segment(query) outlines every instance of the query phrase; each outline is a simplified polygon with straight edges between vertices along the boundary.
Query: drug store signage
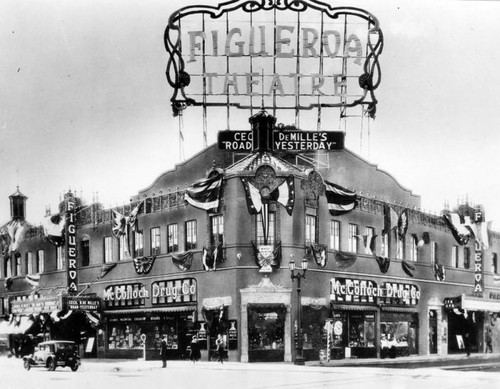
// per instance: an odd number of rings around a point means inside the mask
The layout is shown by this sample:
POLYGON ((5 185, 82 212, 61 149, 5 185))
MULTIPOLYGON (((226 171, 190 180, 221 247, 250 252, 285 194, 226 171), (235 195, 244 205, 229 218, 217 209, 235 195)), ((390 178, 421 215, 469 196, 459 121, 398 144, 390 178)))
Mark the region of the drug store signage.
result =
POLYGON ((149 292, 142 283, 134 283, 130 284, 111 285, 105 288, 103 296, 103 300, 107 308, 112 307, 119 307, 140 306, 145 305, 145 300, 150 298, 149 292))
POLYGON ((152 304, 167 304, 184 303, 197 302, 197 287, 196 280, 192 278, 187 279, 182 279, 168 280, 153 282, 151 288, 152 304))
POLYGON ((362 280, 346 278, 332 278, 330 282, 330 301, 340 303, 384 304, 391 305, 417 305, 420 298, 420 292, 417 286, 412 284, 394 283, 386 282, 379 285, 372 281, 368 280, 362 280))

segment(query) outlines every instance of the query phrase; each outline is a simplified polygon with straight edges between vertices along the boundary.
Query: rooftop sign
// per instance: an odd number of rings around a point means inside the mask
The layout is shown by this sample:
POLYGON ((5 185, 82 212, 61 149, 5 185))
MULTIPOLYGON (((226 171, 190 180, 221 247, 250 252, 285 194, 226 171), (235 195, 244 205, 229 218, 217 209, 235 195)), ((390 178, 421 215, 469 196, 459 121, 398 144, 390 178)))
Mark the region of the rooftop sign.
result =
POLYGON ((287 109, 302 110, 314 108, 347 107, 364 104, 373 115, 377 101, 374 92, 380 82, 380 68, 378 59, 383 47, 383 37, 377 19, 367 11, 351 7, 332 7, 328 4, 314 0, 234 0, 222 3, 217 6, 186 6, 172 14, 165 32, 165 46, 169 54, 166 75, 173 92, 171 99, 174 116, 188 106, 229 106, 245 109, 287 109))

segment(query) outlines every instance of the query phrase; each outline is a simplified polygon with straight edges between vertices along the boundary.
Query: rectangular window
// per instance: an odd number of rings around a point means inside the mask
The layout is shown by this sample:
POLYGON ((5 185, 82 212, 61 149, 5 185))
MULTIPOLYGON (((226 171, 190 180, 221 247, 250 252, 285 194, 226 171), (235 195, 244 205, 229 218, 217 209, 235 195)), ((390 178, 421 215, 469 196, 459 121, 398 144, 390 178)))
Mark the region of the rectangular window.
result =
POLYGON ((437 261, 437 242, 433 241, 431 243, 431 264, 434 265, 437 261))
POLYGON ((135 232, 134 235, 134 258, 143 257, 144 255, 144 237, 142 233, 143 232, 135 232))
POLYGON ((65 247, 63 246, 58 246, 56 250, 56 262, 57 270, 61 270, 64 269, 65 253, 65 247))
POLYGON ((168 240, 167 251, 168 253, 177 252, 178 250, 178 225, 176 224, 169 224, 167 228, 168 236, 168 240))
POLYGON ((33 254, 31 251, 26 253, 27 270, 27 274, 34 274, 34 267, 33 254))
POLYGON ((265 242, 264 231, 264 227, 262 223, 262 214, 260 213, 256 215, 256 241, 257 245, 274 245, 276 237, 275 235, 276 225, 276 212, 269 212, 268 231, 268 236, 267 243, 265 242))
POLYGON ((90 260, 90 247, 89 242, 90 244, 89 238, 82 240, 80 244, 80 249, 82 261, 82 266, 89 266, 90 260))
POLYGON ((497 253, 492 253, 492 271, 494 274, 498 274, 498 266, 497 257, 497 253))
POLYGON ((396 258, 399 260, 403 260, 404 258, 405 245, 404 244, 404 238, 399 237, 399 234, 396 238, 397 250, 396 254, 396 258))
POLYGON ((21 257, 19 256, 15 256, 16 270, 16 274, 14 275, 18 275, 18 276, 22 274, 22 264, 21 257))
POLYGON ((215 215, 210 217, 211 227, 211 244, 212 246, 216 246, 220 244, 223 244, 224 240, 223 237, 224 231, 224 227, 223 216, 221 215, 215 215))
POLYGON ((306 224, 305 225, 305 244, 308 245, 317 243, 316 240, 316 216, 310 215, 306 215, 305 220, 306 224))
POLYGON ((112 237, 104 237, 104 248, 103 246, 104 254, 104 263, 106 263, 113 262, 113 258, 112 241, 112 237))
POLYGON ((160 228, 158 227, 153 227, 155 228, 151 228, 150 233, 150 255, 154 255, 155 256, 160 254, 160 228))
POLYGON ((388 258, 389 256, 389 234, 383 234, 381 240, 382 240, 381 245, 381 252, 383 257, 388 258))
POLYGON ((335 250, 340 250, 340 222, 336 220, 331 220, 330 225, 330 249, 335 250))
POLYGON ((354 224, 349 224, 348 231, 348 251, 350 252, 357 253, 358 247, 358 243, 356 235, 358 235, 358 226, 354 224))
POLYGON ((43 250, 38 250, 37 255, 38 258, 37 259, 38 264, 37 268, 37 272, 41 274, 42 273, 43 273, 45 269, 44 252, 43 250))
POLYGON ((125 235, 120 235, 118 239, 118 248, 119 258, 117 258, 121 261, 126 259, 126 254, 128 251, 127 245, 127 241, 125 235))
POLYGON ((418 242, 416 238, 412 236, 410 239, 410 260, 416 262, 418 259, 418 242))
POLYGON ((456 268, 459 268, 459 254, 458 247, 459 246, 456 245, 452 246, 452 259, 451 257, 452 266, 456 268))
POLYGON ((186 233, 185 238, 185 250, 189 250, 196 249, 197 243, 197 221, 195 220, 190 220, 192 221, 187 221, 185 224, 185 229, 186 233))
POLYGON ((470 267, 470 254, 471 252, 469 247, 464 247, 464 269, 469 269, 470 267))

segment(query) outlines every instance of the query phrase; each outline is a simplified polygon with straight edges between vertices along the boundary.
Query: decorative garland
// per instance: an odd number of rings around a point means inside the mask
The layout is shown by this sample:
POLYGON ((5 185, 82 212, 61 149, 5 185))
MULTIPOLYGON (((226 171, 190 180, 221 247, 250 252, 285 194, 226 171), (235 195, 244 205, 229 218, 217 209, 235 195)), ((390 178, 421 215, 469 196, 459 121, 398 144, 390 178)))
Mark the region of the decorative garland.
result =
POLYGON ((374 254, 374 258, 375 258, 379 266, 380 271, 384 274, 387 273, 388 270, 390 265, 390 258, 386 257, 378 256, 374 254))
POLYGON ((404 260, 400 263, 402 264, 402 268, 407 275, 411 277, 415 277, 414 276, 413 272, 416 270, 414 266, 408 262, 404 260))
POLYGON ((326 265, 328 261, 327 254, 327 249, 326 245, 320 244, 312 244, 308 247, 306 247, 306 258, 309 260, 313 258, 317 265, 320 267, 324 268, 326 265))
POLYGON ((177 254, 172 254, 172 260, 173 264, 181 270, 186 271, 190 269, 192 265, 193 254, 190 250, 186 252, 182 253, 175 255, 177 254))

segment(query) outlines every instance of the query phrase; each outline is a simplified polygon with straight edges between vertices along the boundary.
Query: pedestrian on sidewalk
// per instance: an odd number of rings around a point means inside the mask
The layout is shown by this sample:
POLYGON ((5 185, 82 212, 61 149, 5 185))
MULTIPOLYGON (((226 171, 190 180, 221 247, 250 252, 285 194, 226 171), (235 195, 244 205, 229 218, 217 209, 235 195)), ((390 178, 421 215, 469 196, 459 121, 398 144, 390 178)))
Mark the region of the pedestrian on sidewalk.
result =
POLYGON ((464 346, 467 357, 471 356, 470 355, 470 336, 469 332, 466 332, 464 336, 464 346))
POLYGON ((223 334, 218 334, 218 336, 216 340, 216 347, 218 355, 218 359, 220 363, 223 363, 224 349, 224 341, 222 335, 223 334))
POLYGON ((166 368, 167 366, 167 335, 164 335, 160 345, 160 352, 162 363, 162 368, 166 368))
POLYGON ((491 328, 488 328, 486 334, 485 338, 486 342, 486 351, 484 352, 488 353, 488 350, 491 354, 492 352, 492 332, 491 328))
POLYGON ((190 354, 190 358, 193 363, 196 363, 201 357, 200 346, 198 342, 197 335, 195 334, 192 339, 190 346, 191 349, 190 354))

